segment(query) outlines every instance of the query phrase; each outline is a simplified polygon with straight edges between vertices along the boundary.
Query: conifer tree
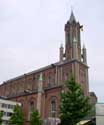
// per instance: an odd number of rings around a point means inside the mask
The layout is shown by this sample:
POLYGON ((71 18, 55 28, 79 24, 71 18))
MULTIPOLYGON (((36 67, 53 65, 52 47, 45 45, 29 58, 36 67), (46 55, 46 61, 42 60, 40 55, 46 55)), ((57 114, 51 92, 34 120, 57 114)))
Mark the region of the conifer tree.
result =
POLYGON ((3 115, 3 111, 0 111, 0 125, 1 125, 3 120, 2 119, 3 115))
POLYGON ((71 76, 71 78, 66 81, 66 89, 67 87, 66 91, 62 92, 61 94, 61 98, 60 113, 61 124, 64 125, 76 125, 76 123, 81 122, 79 121, 83 119, 81 118, 84 118, 89 112, 91 108, 91 106, 89 102, 89 98, 85 96, 83 91, 80 85, 81 84, 76 83, 75 79, 71 76))
POLYGON ((30 116, 30 125, 41 125, 42 121, 39 114, 38 110, 34 111, 33 111, 30 116))
POLYGON ((14 107, 13 114, 11 116, 9 121, 10 125, 23 125, 24 119, 22 109, 19 105, 17 105, 14 107))

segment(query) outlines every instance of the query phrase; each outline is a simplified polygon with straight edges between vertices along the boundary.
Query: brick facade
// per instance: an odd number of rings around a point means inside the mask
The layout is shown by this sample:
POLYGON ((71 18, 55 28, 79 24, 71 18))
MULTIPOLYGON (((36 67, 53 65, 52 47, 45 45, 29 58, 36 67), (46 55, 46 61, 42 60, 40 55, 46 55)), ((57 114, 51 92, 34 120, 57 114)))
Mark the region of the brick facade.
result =
POLYGON ((60 94, 60 93, 63 89, 64 85, 64 83, 68 78, 71 75, 69 74, 73 74, 74 75, 77 82, 80 83, 84 91, 86 97, 87 96, 89 95, 88 75, 88 67, 86 63, 86 62, 83 61, 83 58, 87 58, 81 54, 80 34, 80 24, 74 20, 72 13, 70 18, 71 18, 65 26, 65 44, 66 42, 65 49, 65 53, 62 53, 62 50, 61 53, 61 60, 58 62, 42 68, 25 74, 16 78, 9 80, 0 85, 0 96, 6 96, 8 99, 13 100, 14 100, 21 103, 25 117, 25 125, 28 125, 29 115, 30 110, 33 103, 34 109, 37 109, 37 103, 40 97, 40 103, 39 101, 40 109, 41 118, 46 119, 49 117, 59 117, 60 94), (39 78, 41 73, 42 75, 42 82, 41 80, 42 87, 40 92, 39 88, 39 83, 40 85, 39 78), (73 40, 75 36, 77 41, 77 42, 73 44, 73 40), (55 112, 51 110, 55 110, 54 109, 56 108, 55 112), (63 60, 62 58, 63 56, 63 60))

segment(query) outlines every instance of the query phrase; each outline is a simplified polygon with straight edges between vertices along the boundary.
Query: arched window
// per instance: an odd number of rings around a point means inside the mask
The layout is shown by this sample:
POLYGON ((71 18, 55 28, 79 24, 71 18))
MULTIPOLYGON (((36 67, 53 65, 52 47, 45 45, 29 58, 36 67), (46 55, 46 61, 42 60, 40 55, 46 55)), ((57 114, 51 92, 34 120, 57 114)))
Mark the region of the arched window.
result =
POLYGON ((30 116, 31 114, 34 110, 34 101, 30 101, 29 104, 29 109, 28 120, 30 120, 30 116))
POLYGON ((31 113, 34 109, 34 102, 32 100, 30 103, 30 108, 29 106, 31 113))
POLYGON ((56 117, 57 111, 56 102, 56 98, 54 96, 51 100, 51 117, 56 117))

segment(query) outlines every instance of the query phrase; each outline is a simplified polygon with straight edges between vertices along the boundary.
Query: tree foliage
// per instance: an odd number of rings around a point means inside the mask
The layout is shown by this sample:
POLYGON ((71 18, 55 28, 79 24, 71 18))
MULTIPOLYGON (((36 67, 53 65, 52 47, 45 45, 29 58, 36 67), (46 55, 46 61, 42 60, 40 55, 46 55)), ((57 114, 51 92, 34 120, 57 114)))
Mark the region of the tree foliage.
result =
POLYGON ((30 125, 41 125, 42 121, 39 114, 38 110, 34 111, 33 111, 30 116, 30 125))
POLYGON ((9 123, 12 125, 23 125, 24 119, 22 109, 19 105, 16 105, 14 108, 13 113, 10 118, 9 123))
POLYGON ((76 123, 77 123, 88 114, 91 108, 91 106, 89 102, 89 98, 85 96, 84 97, 84 93, 81 87, 78 83, 76 83, 75 79, 72 77, 66 81, 66 87, 67 87, 66 91, 62 92, 61 95, 61 104, 60 109, 61 117, 60 115, 61 123, 63 125, 76 125, 76 123))
POLYGON ((3 120, 2 119, 3 115, 3 111, 0 111, 0 125, 1 125, 3 120))

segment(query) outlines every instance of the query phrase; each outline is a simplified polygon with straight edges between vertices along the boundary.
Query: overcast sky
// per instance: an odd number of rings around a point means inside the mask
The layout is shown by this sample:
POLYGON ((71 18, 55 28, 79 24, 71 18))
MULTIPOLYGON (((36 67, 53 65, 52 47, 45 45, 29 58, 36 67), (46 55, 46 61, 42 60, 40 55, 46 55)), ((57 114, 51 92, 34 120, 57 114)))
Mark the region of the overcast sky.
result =
POLYGON ((78 21, 84 26, 84 30, 81 35, 82 37, 82 46, 84 42, 87 49, 89 70, 89 77, 90 91, 94 91, 98 97, 99 102, 104 102, 104 45, 104 0, 0 0, 0 83, 7 80, 20 75, 34 70, 52 63, 58 61, 59 55, 59 47, 62 42, 64 45, 64 25, 70 16, 71 6, 73 6, 73 10, 77 21, 78 21))

